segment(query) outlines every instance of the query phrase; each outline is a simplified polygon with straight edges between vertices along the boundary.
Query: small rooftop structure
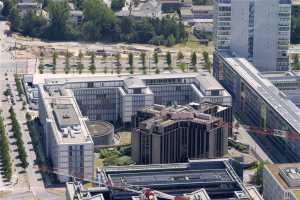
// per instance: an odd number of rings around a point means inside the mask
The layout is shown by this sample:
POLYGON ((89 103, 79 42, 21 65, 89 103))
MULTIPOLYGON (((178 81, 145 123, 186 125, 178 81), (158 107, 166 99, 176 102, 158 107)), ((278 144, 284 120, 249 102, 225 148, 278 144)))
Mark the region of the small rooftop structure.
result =
POLYGON ((144 82, 140 79, 134 77, 130 77, 124 80, 124 82, 125 86, 129 89, 142 88, 146 88, 146 86, 144 82))
POLYGON ((290 168, 285 168, 280 170, 280 174, 281 176, 285 181, 289 187, 300 187, 300 168, 292 167, 290 168))
POLYGON ((266 169, 270 171, 270 172, 276 179, 285 189, 300 190, 300 163, 288 163, 284 164, 267 164, 265 167, 266 169))
POLYGON ((62 130, 64 128, 71 127, 80 126, 80 123, 75 110, 70 101, 68 104, 56 104, 58 103, 53 104, 53 110, 55 117, 56 120, 60 129, 62 130))
POLYGON ((88 190, 85 190, 80 182, 67 182, 66 185, 66 199, 69 200, 105 200, 105 199, 101 193, 96 195, 92 195, 88 190))

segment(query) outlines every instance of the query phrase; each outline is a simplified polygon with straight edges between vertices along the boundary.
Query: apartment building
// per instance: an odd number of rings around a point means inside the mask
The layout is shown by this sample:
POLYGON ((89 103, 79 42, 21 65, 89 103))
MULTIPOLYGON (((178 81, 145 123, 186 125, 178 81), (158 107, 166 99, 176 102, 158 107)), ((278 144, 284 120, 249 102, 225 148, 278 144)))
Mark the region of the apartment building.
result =
POLYGON ((232 123, 232 118, 231 107, 224 106, 207 103, 199 104, 192 103, 191 105, 166 107, 161 105, 154 105, 143 109, 137 112, 133 119, 134 128, 132 134, 132 157, 135 162, 141 164, 174 163, 181 162, 185 162, 189 159, 210 158, 214 158, 221 157, 227 153, 228 143, 228 136, 232 132, 228 125, 232 123))
POLYGON ((237 0, 218 0, 215 4, 215 30, 214 37, 217 51, 226 50, 230 49, 238 56, 247 58, 248 60, 252 62, 259 71, 287 71, 289 66, 288 49, 290 42, 291 16, 291 0, 266 0, 262 1, 258 0, 247 0, 243 1, 237 0))

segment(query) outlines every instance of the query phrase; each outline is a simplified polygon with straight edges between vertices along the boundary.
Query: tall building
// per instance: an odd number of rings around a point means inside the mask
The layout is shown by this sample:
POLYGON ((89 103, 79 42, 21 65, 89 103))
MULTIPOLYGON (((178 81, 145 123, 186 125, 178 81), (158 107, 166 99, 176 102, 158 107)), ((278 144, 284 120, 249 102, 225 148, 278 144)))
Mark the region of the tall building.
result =
POLYGON ((300 195, 300 163, 290 163, 288 164, 268 164, 264 167, 263 174, 263 195, 265 200, 298 200, 300 195))
POLYGON ((290 0, 247 0, 243 1, 239 0, 218 0, 215 4, 215 32, 214 36, 215 40, 215 47, 217 51, 227 50, 230 49, 238 56, 246 58, 254 64, 259 71, 287 71, 289 65, 288 50, 290 42, 291 14, 291 4, 290 0))
POLYGON ((216 105, 208 103, 201 104, 191 104, 194 106, 174 106, 168 107, 157 105, 145 108, 137 112, 133 119, 134 128, 132 134, 132 157, 134 161, 140 164, 172 163, 185 162, 189 159, 212 158, 222 157, 222 156, 227 153, 228 142, 227 144, 228 134, 231 134, 231 130, 226 122, 232 124, 232 118, 231 107, 216 105), (224 123, 224 126, 220 125, 224 123))
POLYGON ((231 1, 229 0, 216 0, 214 6, 215 11, 214 14, 214 41, 215 49, 219 51, 224 50, 229 50, 231 45, 231 1))

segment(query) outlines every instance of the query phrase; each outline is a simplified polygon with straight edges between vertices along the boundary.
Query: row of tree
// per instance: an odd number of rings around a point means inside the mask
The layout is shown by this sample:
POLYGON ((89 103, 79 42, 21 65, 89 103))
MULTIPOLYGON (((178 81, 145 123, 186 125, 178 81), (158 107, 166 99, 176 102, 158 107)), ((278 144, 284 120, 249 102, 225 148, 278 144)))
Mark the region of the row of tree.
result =
POLYGON ((4 177, 9 181, 11 180, 12 174, 12 166, 10 154, 9 147, 9 143, 6 134, 5 128, 4 121, 2 116, 0 116, 0 153, 2 161, 2 165, 3 173, 4 177))
MULTIPOLYGON (((71 67, 75 67, 79 74, 84 70, 84 66, 83 62, 84 56, 81 50, 77 58, 77 63, 71 67)), ((96 56, 95 52, 89 53, 90 59, 89 71, 92 73, 96 73, 96 56)), ((147 74, 147 70, 146 61, 147 57, 146 52, 142 51, 139 56, 143 74, 147 74)), ((64 70, 67 75, 70 72, 71 68, 70 60, 73 55, 67 51, 65 54, 65 65, 64 70)), ((184 55, 180 50, 177 55, 177 62, 179 62, 179 68, 184 72, 186 70, 188 63, 183 63, 184 55)), ((131 51, 128 55, 128 62, 129 68, 127 69, 130 74, 134 74, 134 56, 131 51)), ((114 56, 115 60, 116 70, 117 74, 120 74, 122 70, 122 66, 120 61, 121 57, 121 53, 118 53, 114 56)), ((170 52, 165 53, 165 61, 168 66, 168 70, 173 70, 172 56, 170 52)), ((192 52, 190 60, 190 64, 192 65, 195 72, 197 71, 197 56, 196 52, 192 52)), ((155 73, 161 73, 158 66, 159 60, 159 56, 156 51, 152 56, 155 66, 155 73)), ((52 73, 56 73, 56 68, 58 55, 54 50, 52 57, 52 73)), ((205 67, 210 71, 211 63, 207 52, 203 52, 203 55, 205 63, 205 67)), ((43 55, 41 55, 40 63, 39 68, 39 72, 42 73, 44 72, 44 62, 43 55)), ((102 61, 105 62, 104 71, 102 72, 107 73, 108 71, 106 62, 107 56, 105 52, 103 52, 102 57, 102 61)))
POLYGON ((58 41, 71 40, 101 41, 137 43, 151 43, 151 44, 171 46, 184 40, 187 38, 187 34, 182 23, 171 17, 165 17, 161 19, 139 18, 127 17, 117 18, 111 9, 106 6, 102 0, 85 0, 80 5, 82 8, 84 19, 81 25, 75 25, 72 21, 70 15, 70 10, 67 1, 50 1, 45 9, 46 9, 49 15, 49 21, 40 13, 36 13, 32 11, 27 12, 24 17, 20 17, 14 1, 8 0, 4 1, 5 8, 2 13, 5 17, 6 15, 11 23, 11 30, 20 32, 25 35, 58 41))
POLYGON ((39 147, 39 136, 37 131, 34 125, 34 121, 31 116, 30 113, 26 113, 26 114, 25 118, 26 116, 28 130, 30 135, 33 147, 35 152, 37 156, 37 163, 40 164, 44 164, 44 160, 42 160, 42 158, 40 154, 39 147))
POLYGON ((27 156, 24 145, 24 143, 22 139, 22 135, 20 126, 18 121, 16 117, 16 113, 14 111, 13 107, 10 107, 9 111, 10 113, 10 118, 12 122, 12 127, 13 135, 16 140, 16 144, 18 149, 19 157, 21 164, 23 168, 27 168, 28 167, 27 156))

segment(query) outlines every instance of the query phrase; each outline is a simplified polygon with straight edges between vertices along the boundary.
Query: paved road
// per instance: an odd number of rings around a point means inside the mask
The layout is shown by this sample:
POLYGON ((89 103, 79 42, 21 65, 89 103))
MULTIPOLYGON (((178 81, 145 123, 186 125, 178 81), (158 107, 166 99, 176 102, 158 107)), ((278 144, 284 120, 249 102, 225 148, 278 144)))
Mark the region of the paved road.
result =
POLYGON ((24 62, 24 60, 15 60, 13 54, 7 50, 13 45, 12 39, 5 36, 4 31, 8 28, 4 22, 0 22, 0 86, 0 98, 7 132, 11 150, 11 156, 13 160, 13 179, 17 182, 13 185, 5 186, 13 191, 6 196, 2 198, 7 199, 17 200, 26 199, 39 199, 62 200, 66 197, 54 194, 48 192, 44 185, 41 174, 38 171, 38 166, 35 164, 36 156, 32 145, 30 136, 27 128, 25 116, 27 111, 23 109, 23 102, 17 94, 16 86, 14 80, 14 75, 16 72, 20 73, 24 73, 33 69, 34 69, 34 65, 32 61, 24 62), (20 165, 17 148, 11 127, 11 121, 9 118, 9 109, 12 105, 10 99, 8 102, 6 97, 2 93, 10 86, 15 104, 13 106, 18 120, 21 127, 22 137, 27 155, 28 155, 27 159, 29 166, 24 170, 20 165))

